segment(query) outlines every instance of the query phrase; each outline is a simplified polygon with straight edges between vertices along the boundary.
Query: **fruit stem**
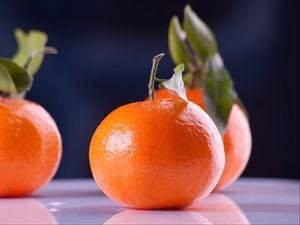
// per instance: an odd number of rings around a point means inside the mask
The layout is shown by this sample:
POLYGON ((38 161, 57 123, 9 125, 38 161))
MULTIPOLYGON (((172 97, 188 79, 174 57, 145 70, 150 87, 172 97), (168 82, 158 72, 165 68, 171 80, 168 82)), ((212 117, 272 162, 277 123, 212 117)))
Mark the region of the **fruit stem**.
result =
POLYGON ((156 76, 158 65, 161 59, 164 55, 164 53, 160 53, 153 58, 153 62, 151 71, 150 78, 148 85, 148 91, 149 89, 148 95, 149 93, 149 99, 152 100, 150 101, 155 100, 155 89, 154 85, 156 78, 156 76))
POLYGON ((25 63, 23 67, 27 71, 30 64, 35 57, 40 54, 57 54, 57 50, 53 47, 44 47, 37 49, 33 51, 25 63))
POLYGON ((203 73, 203 69, 202 64, 197 54, 192 47, 189 41, 188 41, 186 33, 183 31, 182 30, 179 37, 183 46, 185 49, 188 55, 189 61, 189 68, 191 72, 191 75, 189 81, 189 88, 193 88, 197 86, 197 81, 199 81, 200 85, 202 85, 204 78, 203 73))

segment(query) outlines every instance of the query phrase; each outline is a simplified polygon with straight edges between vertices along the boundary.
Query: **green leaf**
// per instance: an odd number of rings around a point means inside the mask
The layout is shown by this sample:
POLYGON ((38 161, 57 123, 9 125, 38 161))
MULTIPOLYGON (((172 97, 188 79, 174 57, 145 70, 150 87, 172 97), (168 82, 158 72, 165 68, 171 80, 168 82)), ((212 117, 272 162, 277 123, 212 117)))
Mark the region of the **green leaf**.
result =
POLYGON ((177 16, 173 16, 170 21, 168 32, 168 38, 169 50, 172 58, 175 64, 183 63, 186 67, 187 69, 188 67, 188 61, 189 63, 188 55, 182 43, 181 39, 182 35, 186 35, 181 26, 179 20, 177 16))
POLYGON ((205 57, 212 56, 217 52, 217 44, 214 36, 212 32, 208 26, 201 20, 191 8, 190 5, 186 5, 185 9, 184 10, 184 19, 183 26, 189 40, 193 48, 201 57, 205 57))
MULTIPOLYGON (((22 30, 18 28, 18 29, 15 30, 15 35, 18 45, 18 49, 16 53, 13 57, 12 60, 16 63, 21 67, 25 67, 24 66, 33 52, 38 49, 45 47, 46 44, 48 39, 47 34, 43 32, 36 30, 32 30, 27 33, 27 34, 22 30)), ((43 54, 39 54, 39 55, 33 58, 30 63, 27 70, 29 74, 33 77, 33 76, 37 71, 41 65, 44 56, 43 54)))
POLYGON ((173 69, 175 75, 176 74, 181 74, 181 76, 184 70, 184 65, 185 64, 181 63, 179 64, 173 69))
POLYGON ((11 93, 17 93, 19 94, 26 91, 30 89, 32 81, 31 77, 29 75, 26 70, 21 67, 14 62, 8 59, 0 57, 0 64, 2 68, 1 72, 2 74, 0 89, 0 91, 11 93), (2 82, 6 82, 4 83, 2 85, 2 82), (4 76, 3 74, 7 73, 4 76))
POLYGON ((14 83, 10 75, 4 66, 0 63, 0 90, 1 92, 10 93, 17 93, 17 91, 14 83))
POLYGON ((208 112, 217 126, 220 132, 223 133, 224 130, 227 123, 228 118, 232 108, 233 103, 234 103, 237 96, 233 88, 233 83, 230 76, 229 72, 225 68, 222 60, 219 54, 215 54, 214 56, 207 59, 205 63, 205 68, 204 68, 206 76, 204 82, 204 91, 205 89, 204 95, 205 105, 208 112))
POLYGON ((181 98, 187 102, 188 102, 187 96, 186 95, 184 83, 182 77, 182 73, 184 69, 184 65, 185 64, 181 63, 174 68, 174 73, 171 78, 161 83, 160 87, 166 88, 174 92, 181 98))

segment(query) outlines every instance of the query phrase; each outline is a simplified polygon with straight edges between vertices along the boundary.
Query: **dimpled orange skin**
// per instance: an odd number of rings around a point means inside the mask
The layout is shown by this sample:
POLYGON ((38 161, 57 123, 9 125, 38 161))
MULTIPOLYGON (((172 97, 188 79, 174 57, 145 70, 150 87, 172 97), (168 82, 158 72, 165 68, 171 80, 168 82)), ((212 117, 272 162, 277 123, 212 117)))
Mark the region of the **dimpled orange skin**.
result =
POLYGON ((204 198, 211 193, 220 177, 225 163, 223 144, 220 134, 210 117, 199 107, 193 103, 187 103, 181 99, 173 100, 162 100, 146 101, 129 104, 118 108, 108 115, 98 127, 95 132, 91 141, 89 154, 91 170, 97 183, 107 196, 116 201, 129 207, 143 209, 166 208, 179 208, 187 206, 193 202, 197 197, 204 198))
MULTIPOLYGON (((252 142, 250 126, 247 118, 243 112, 238 105, 234 104, 231 111, 226 128, 223 135, 223 140, 225 152, 225 157, 226 161, 224 171, 222 175, 220 180, 216 186, 215 190, 219 190, 223 189, 231 184, 238 179, 244 170, 248 162, 250 155, 252 142)), ((195 103, 205 110, 205 107, 203 99, 203 88, 196 88, 194 89, 186 89, 187 98, 191 101, 195 103)), ((170 98, 175 99, 179 97, 172 92, 166 89, 161 89, 156 92, 157 98, 170 98)))
POLYGON ((28 195, 34 192, 49 181, 54 175, 58 167, 61 156, 61 138, 55 122, 47 112, 38 104, 22 99, 6 99, 0 97, 0 197, 19 197, 28 195))

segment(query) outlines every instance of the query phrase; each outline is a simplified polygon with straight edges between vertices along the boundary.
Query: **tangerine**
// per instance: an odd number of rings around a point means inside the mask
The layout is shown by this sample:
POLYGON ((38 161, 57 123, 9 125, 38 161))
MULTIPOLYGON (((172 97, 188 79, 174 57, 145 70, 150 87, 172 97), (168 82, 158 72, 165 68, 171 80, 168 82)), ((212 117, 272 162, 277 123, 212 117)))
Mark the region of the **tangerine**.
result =
POLYGON ((0 97, 0 197, 16 197, 29 195, 34 192, 49 181, 54 175, 58 167, 62 153, 61 146, 61 138, 57 127, 54 121, 44 108, 37 104, 28 100, 13 98, 4 98, 0 97))
MULTIPOLYGON (((211 193, 221 176, 225 163, 222 139, 217 128, 209 116, 198 106, 191 102, 187 102, 182 99, 154 99, 154 84, 156 69, 154 69, 149 84, 149 92, 150 100, 128 104, 120 107, 109 114, 97 128, 91 140, 89 156, 91 169, 95 180, 104 193, 114 200, 129 207, 143 209, 166 208, 180 208, 190 205, 197 198, 204 198, 211 193)), ((159 60, 154 57, 154 67, 159 60)))

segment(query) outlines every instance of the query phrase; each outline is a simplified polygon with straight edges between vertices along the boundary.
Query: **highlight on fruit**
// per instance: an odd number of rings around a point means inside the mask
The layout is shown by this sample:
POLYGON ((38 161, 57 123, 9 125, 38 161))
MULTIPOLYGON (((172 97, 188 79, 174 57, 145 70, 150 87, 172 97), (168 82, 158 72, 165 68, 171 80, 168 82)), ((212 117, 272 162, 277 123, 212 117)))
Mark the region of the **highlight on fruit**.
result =
POLYGON ((41 65, 45 54, 57 54, 56 48, 46 46, 48 37, 46 33, 36 30, 32 30, 27 33, 20 29, 15 29, 15 35, 18 45, 18 49, 12 58, 8 58, 0 57, 0 156, 0 197, 20 197, 29 195, 37 190, 51 180, 59 166, 62 150, 60 133, 54 120, 44 108, 36 103, 24 99, 26 94, 32 86, 34 77, 41 65))
POLYGON ((148 87, 149 99, 124 105, 114 110, 103 120, 94 133, 90 144, 89 159, 93 176, 99 187, 107 196, 123 205, 133 208, 144 209, 180 208, 190 206, 196 199, 202 199, 208 196, 215 187, 224 169, 225 159, 222 138, 217 128, 207 113, 198 106, 187 99, 182 76, 184 65, 180 64, 175 67, 172 77, 167 80, 156 78, 157 67, 164 54, 160 54, 154 57, 148 87), (177 95, 178 99, 166 99, 156 98, 156 92, 154 88, 155 81, 159 82, 162 88, 166 88, 177 95))
MULTIPOLYGON (((183 23, 180 22, 177 16, 173 16, 170 21, 168 32, 168 39, 170 54, 175 64, 182 62, 186 69, 183 78, 185 82, 185 86, 188 99, 201 107, 209 114, 218 128, 223 138, 226 162, 223 174, 219 182, 216 187, 217 190, 223 189, 238 179, 244 170, 248 162, 250 156, 252 140, 248 114, 234 87, 232 79, 229 72, 226 68, 218 49, 216 38, 211 30, 197 15, 188 4, 184 9, 183 23)), ((157 90, 157 98, 178 98, 178 96, 166 90, 157 90)))

